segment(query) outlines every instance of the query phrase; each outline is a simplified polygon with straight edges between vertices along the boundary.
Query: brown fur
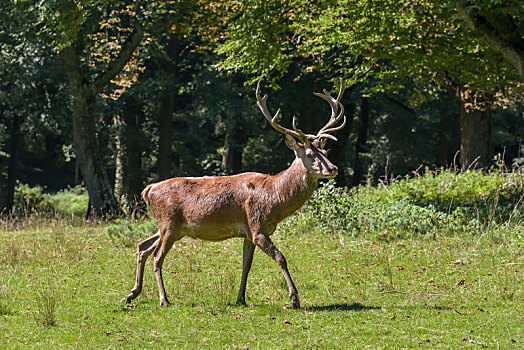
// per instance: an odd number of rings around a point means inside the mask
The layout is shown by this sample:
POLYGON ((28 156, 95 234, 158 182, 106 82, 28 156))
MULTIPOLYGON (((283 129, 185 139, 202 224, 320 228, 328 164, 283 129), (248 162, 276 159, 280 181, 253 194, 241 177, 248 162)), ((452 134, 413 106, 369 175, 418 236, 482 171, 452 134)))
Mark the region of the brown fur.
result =
MULTIPOLYGON (((138 244, 138 260, 135 286, 125 300, 129 303, 141 293, 145 263, 149 255, 153 254, 154 269, 157 280, 161 305, 165 306, 169 305, 165 291, 161 269, 164 259, 174 242, 185 236, 212 241, 219 241, 235 237, 244 238, 243 257, 243 271, 237 303, 245 304, 245 290, 255 248, 258 247, 274 260, 281 268, 287 283, 293 307, 300 307, 298 293, 289 273, 286 260, 270 239, 279 222, 299 209, 313 193, 320 178, 333 178, 337 173, 337 168, 327 158, 327 152, 322 149, 323 144, 322 139, 329 132, 336 121, 334 111, 332 117, 317 139, 305 139, 305 135, 298 131, 293 135, 285 132, 287 146, 295 152, 295 159, 289 168, 277 175, 269 175, 251 172, 232 176, 214 177, 179 177, 148 185, 142 192, 143 199, 151 207, 158 222, 159 230, 156 234, 138 244), (298 143, 297 134, 300 138, 298 143)), ((333 108, 339 104, 338 99, 330 104, 333 108)), ((263 103, 263 112, 267 113, 264 98, 263 103)))
MULTIPOLYGON (((316 189, 319 177, 312 175, 311 170, 307 168, 302 159, 298 156, 288 169, 275 176, 258 173, 245 173, 233 176, 186 178, 174 178, 146 186, 142 193, 143 200, 151 206, 159 226, 159 233, 139 244, 139 265, 137 275, 137 284, 126 300, 131 301, 140 293, 142 282, 143 264, 152 251, 147 249, 154 249, 155 270, 160 271, 159 264, 173 243, 185 236, 212 241, 218 241, 234 237, 240 237, 260 248, 279 263, 285 274, 289 275, 284 257, 274 246, 269 237, 275 230, 278 223, 301 207, 316 189), (150 243, 144 248, 145 241, 150 243)), ((294 305, 299 306, 297 291, 290 278, 290 292, 294 305)), ((168 304, 163 287, 159 281, 159 289, 162 305, 168 304)), ((240 290, 238 303, 245 302, 244 291, 240 290)), ((337 168, 331 164, 331 171, 337 168)))

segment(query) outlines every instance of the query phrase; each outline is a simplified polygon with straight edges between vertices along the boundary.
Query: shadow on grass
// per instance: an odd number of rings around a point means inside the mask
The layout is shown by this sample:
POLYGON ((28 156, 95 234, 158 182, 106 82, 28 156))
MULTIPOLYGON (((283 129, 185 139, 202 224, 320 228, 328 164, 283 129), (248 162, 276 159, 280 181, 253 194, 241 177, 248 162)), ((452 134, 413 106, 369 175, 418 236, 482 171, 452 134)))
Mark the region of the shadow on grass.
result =
POLYGON ((154 309, 153 307, 149 306, 142 306, 130 305, 123 303, 113 303, 109 305, 110 311, 115 313, 122 312, 131 312, 135 310, 150 310, 154 309))
POLYGON ((335 304, 325 305, 311 306, 304 308, 305 310, 310 311, 356 311, 371 310, 378 309, 378 307, 372 306, 367 306, 359 303, 355 303, 349 304, 345 303, 347 304, 335 304))

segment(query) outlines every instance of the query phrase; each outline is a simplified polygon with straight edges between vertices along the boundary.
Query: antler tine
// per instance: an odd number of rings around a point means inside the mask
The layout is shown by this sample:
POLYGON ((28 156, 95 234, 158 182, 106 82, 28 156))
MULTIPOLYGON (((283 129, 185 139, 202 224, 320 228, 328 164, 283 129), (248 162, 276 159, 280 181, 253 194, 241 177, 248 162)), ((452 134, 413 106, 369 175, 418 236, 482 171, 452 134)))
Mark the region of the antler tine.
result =
POLYGON ((300 136, 300 140, 301 140, 305 142, 307 140, 312 140, 318 137, 315 135, 310 134, 306 134, 301 130, 297 128, 296 123, 296 118, 297 117, 293 116, 293 123, 292 121, 293 128, 300 136))
POLYGON ((346 82, 340 77, 340 90, 338 95, 335 100, 324 88, 323 93, 313 93, 317 96, 320 97, 328 102, 332 109, 332 113, 330 118, 326 125, 320 129, 316 136, 318 138, 325 137, 336 140, 333 136, 329 137, 328 134, 335 132, 343 128, 346 123, 346 119, 344 113, 344 108, 340 101, 343 95, 344 91, 346 87, 346 82), (343 116, 345 121, 339 126, 333 127, 338 123, 343 116), (341 108, 340 113, 338 113, 338 108, 339 104, 341 108))
POLYGON ((269 112, 266 103, 268 97, 267 94, 262 97, 260 95, 260 84, 257 84, 256 92, 257 104, 260 109, 265 117, 273 128, 280 132, 285 134, 287 133, 291 135, 301 141, 305 142, 310 136, 314 138, 316 136, 310 135, 305 135, 301 130, 296 128, 295 116, 293 118, 293 126, 294 130, 287 129, 276 123, 276 120, 280 113, 280 108, 273 117, 269 112))
MULTIPOLYGON (((322 133, 330 133, 335 132, 340 130, 345 126, 346 122, 346 117, 344 114, 344 107, 343 105, 339 103, 341 110, 340 108, 340 112, 337 118, 336 117, 337 123, 339 119, 340 121, 340 116, 343 116, 343 121, 341 125, 334 127, 327 128, 323 128, 322 133)), ((337 124, 336 123, 336 122, 332 124, 333 125, 337 124)))
POLYGON ((346 81, 342 78, 340 78, 340 89, 339 93, 337 97, 337 100, 340 104, 340 101, 346 88, 346 81))

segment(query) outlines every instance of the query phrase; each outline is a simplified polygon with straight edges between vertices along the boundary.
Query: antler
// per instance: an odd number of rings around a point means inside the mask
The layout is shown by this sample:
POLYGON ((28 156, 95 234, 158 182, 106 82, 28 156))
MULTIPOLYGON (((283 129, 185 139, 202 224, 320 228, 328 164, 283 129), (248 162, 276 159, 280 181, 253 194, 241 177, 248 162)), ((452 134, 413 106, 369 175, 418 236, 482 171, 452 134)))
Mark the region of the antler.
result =
POLYGON ((330 134, 342 129, 346 123, 346 118, 344 114, 344 108, 340 101, 346 87, 346 82, 340 77, 340 90, 338 95, 335 100, 324 88, 323 93, 313 93, 317 96, 320 97, 328 102, 332 109, 332 113, 330 118, 326 125, 320 129, 315 138, 328 138, 337 141, 336 137, 330 134), (335 126, 340 120, 342 117, 344 118, 342 124, 338 126, 335 126), (338 113, 338 107, 340 104, 340 113, 338 113))
POLYGON ((324 88, 323 93, 313 93, 317 96, 320 97, 328 102, 332 109, 331 117, 324 127, 322 127, 316 135, 306 134, 296 127, 296 118, 293 116, 293 130, 285 128, 275 122, 280 113, 280 109, 278 109, 275 115, 271 116, 266 105, 266 103, 268 96, 260 97, 260 84, 257 85, 256 92, 257 104, 265 117, 273 128, 280 132, 285 134, 287 133, 305 143, 310 140, 328 138, 337 141, 337 138, 331 134, 342 129, 346 123, 346 118, 344 114, 344 108, 340 101, 346 87, 346 82, 340 77, 340 92, 335 100, 324 88), (342 124, 338 126, 334 126, 344 117, 342 124), (340 104, 340 114, 338 111, 340 104))
POLYGON ((281 126, 275 122, 281 112, 279 108, 273 117, 269 112, 266 103, 268 97, 267 94, 262 97, 260 95, 260 84, 258 84, 256 90, 257 105, 260 109, 265 117, 273 128, 280 132, 285 134, 287 133, 301 141, 306 143, 310 139, 315 139, 316 137, 315 135, 305 134, 299 129, 296 126, 296 119, 294 116, 292 124, 294 130, 289 129, 281 126))

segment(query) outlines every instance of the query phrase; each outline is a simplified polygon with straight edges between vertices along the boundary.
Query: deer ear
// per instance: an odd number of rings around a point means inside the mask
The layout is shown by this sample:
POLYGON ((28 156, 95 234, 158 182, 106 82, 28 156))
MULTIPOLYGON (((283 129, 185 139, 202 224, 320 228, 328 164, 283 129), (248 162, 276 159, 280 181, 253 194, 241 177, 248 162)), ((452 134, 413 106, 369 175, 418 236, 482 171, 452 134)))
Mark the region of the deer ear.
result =
POLYGON ((321 149, 324 149, 325 146, 327 141, 327 138, 322 138, 319 143, 321 149))
POLYGON ((285 136, 285 141, 287 146, 291 149, 295 151, 299 151, 297 150, 301 147, 300 146, 294 137, 292 136, 288 133, 286 133, 285 136))

